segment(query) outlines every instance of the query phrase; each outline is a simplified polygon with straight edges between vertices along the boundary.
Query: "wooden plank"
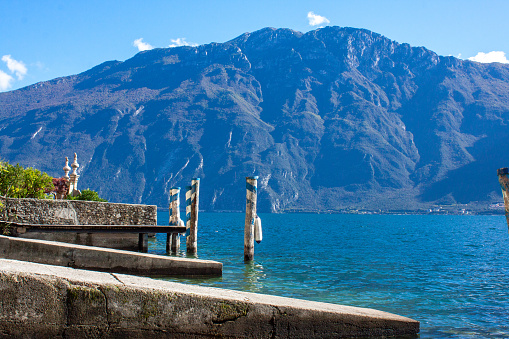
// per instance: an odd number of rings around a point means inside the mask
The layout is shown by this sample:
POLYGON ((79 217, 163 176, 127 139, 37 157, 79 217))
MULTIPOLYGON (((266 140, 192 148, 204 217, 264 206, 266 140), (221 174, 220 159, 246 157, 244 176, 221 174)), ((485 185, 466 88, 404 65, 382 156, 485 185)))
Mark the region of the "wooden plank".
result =
POLYGON ((0 226, 12 229, 16 229, 17 233, 34 232, 65 232, 88 233, 185 233, 186 229, 185 226, 168 226, 146 225, 57 225, 35 224, 0 221, 0 226))

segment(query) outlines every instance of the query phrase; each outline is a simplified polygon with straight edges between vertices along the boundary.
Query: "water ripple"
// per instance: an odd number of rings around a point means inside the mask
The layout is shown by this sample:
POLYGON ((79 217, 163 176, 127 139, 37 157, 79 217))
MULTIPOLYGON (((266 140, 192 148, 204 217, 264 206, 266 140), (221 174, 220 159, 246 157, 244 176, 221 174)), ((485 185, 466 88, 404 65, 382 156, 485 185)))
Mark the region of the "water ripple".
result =
MULTIPOLYGON (((224 262, 223 278, 207 279, 170 279, 182 282, 355 306, 373 308, 410 317, 421 321, 421 338, 509 338, 509 238, 504 216, 419 216, 295 214, 283 215, 266 214, 261 216, 264 227, 264 241, 255 247, 255 262, 248 264, 243 263, 243 236, 244 214, 225 214, 201 213, 200 220, 198 257, 224 262)), ((150 252, 162 254, 165 247, 164 236, 159 235, 150 244, 150 252)), ((161 225, 165 223, 166 214, 158 214, 161 225)), ((184 248, 179 255, 185 256, 184 248)))

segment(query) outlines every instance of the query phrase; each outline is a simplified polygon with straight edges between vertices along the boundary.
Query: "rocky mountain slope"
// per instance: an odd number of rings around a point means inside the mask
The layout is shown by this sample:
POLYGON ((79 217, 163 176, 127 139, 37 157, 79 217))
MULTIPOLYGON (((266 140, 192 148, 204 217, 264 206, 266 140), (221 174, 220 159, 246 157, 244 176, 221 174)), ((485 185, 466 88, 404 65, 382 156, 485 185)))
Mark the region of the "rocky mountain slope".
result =
POLYGON ((207 210, 242 210, 245 205, 245 176, 259 175, 259 207, 261 211, 364 209, 371 210, 407 210, 427 208, 433 204, 482 204, 501 200, 495 169, 509 165, 506 143, 509 139, 509 66, 501 64, 483 64, 440 56, 425 48, 401 44, 368 30, 334 27, 327 27, 304 34, 287 29, 266 28, 223 43, 145 51, 124 62, 109 61, 80 74, 40 83, 12 92, 0 93, 0 158, 43 169, 54 176, 62 176, 63 157, 78 152, 81 174, 80 187, 94 189, 111 201, 167 205, 169 188, 189 185, 190 179, 196 176, 202 179, 200 207, 207 210))

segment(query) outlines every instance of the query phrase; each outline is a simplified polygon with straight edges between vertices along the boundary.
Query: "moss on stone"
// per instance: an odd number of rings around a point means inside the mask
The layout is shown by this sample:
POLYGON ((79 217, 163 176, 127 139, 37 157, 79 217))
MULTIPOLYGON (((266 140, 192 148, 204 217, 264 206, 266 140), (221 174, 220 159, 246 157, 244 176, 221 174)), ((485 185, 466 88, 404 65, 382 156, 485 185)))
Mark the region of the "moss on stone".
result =
POLYGON ((213 320, 214 323, 223 323, 229 321, 233 321, 243 316, 247 316, 248 310, 248 305, 241 303, 233 303, 222 301, 215 306, 214 312, 216 315, 216 319, 213 320))
POLYGON ((67 293, 69 302, 81 301, 90 302, 95 302, 104 300, 105 298, 101 291, 95 288, 90 287, 86 286, 78 286, 74 285, 70 286, 67 293))
POLYGON ((141 312, 141 316, 146 322, 150 317, 155 317, 159 315, 159 309, 158 300, 156 299, 147 298, 143 303, 142 305, 141 312))

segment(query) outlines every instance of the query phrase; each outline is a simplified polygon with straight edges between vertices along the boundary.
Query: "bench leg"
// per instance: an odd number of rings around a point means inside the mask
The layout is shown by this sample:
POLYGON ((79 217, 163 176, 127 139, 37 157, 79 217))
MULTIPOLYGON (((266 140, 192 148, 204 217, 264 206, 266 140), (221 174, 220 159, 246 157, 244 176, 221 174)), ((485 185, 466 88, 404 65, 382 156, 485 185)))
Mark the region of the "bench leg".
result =
POLYGON ((172 234, 168 233, 166 235, 166 254, 170 254, 171 252, 171 235, 172 234))
POLYGON ((148 234, 146 233, 139 233, 139 237, 138 250, 141 252, 147 252, 148 250, 148 234))
POLYGON ((172 233, 171 236, 171 252, 176 254, 177 253, 180 251, 180 235, 177 233, 172 233))

